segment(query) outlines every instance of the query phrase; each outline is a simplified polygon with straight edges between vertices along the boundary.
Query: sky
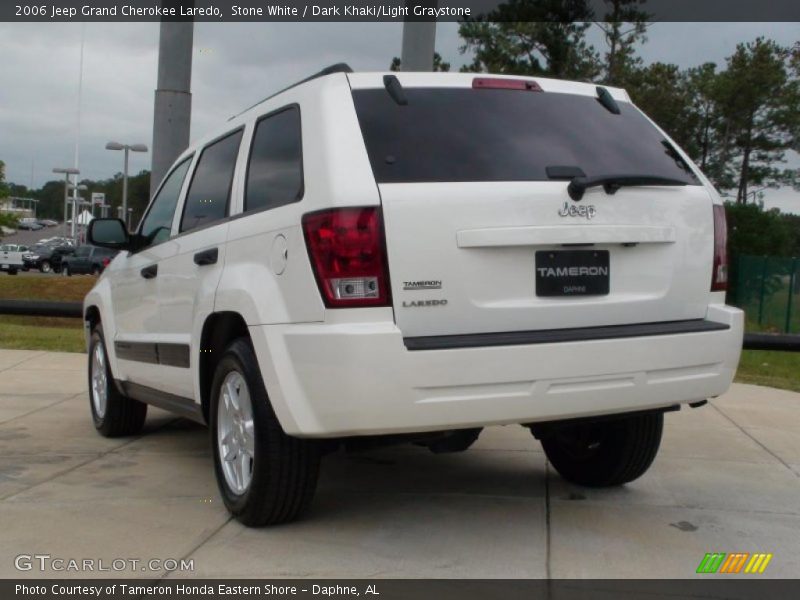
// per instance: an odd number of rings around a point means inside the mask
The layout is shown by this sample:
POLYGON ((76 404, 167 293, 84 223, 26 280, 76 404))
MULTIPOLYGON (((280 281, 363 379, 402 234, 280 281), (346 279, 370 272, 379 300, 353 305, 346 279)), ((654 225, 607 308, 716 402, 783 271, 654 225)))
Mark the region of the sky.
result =
MULTIPOLYGON (((0 159, 6 163, 6 181, 37 187, 58 176, 51 174, 54 167, 74 167, 78 116, 79 65, 81 38, 85 36, 81 100, 78 163, 82 178, 105 179, 122 170, 123 153, 104 150, 107 141, 151 144, 154 91, 157 73, 158 23, 0 23, 0 159)), ((192 83, 192 140, 197 138, 223 121, 270 94, 331 64, 345 61, 355 70, 387 70, 393 56, 400 55, 402 24, 390 23, 199 23, 195 25, 192 83)), ((798 23, 654 23, 648 29, 648 41, 638 50, 645 62, 662 61, 688 67, 711 61, 722 65, 738 43, 763 35, 789 46, 800 39, 798 23)), ((455 71, 471 57, 460 53, 457 23, 438 23, 436 49, 455 71)), ((783 189, 766 192, 765 205, 800 214, 800 192, 783 189)), ((150 154, 131 154, 130 173, 150 168, 150 154)), ((603 47, 599 31, 593 25, 589 37, 598 49, 603 47)), ((795 155, 790 165, 800 167, 800 161, 795 155)))

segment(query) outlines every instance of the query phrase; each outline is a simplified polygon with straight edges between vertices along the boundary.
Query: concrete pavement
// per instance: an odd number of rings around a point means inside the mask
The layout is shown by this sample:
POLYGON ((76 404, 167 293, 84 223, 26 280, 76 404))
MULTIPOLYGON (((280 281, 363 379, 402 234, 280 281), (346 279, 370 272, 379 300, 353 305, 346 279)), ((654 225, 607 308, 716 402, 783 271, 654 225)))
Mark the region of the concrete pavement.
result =
MULTIPOLYGON (((107 567, 113 559, 188 559, 195 570, 180 575, 220 577, 429 577, 466 578, 589 577, 690 578, 706 552, 768 552, 774 555, 763 577, 796 577, 800 572, 800 394, 740 384, 706 407, 667 414, 662 449, 652 469, 640 480, 617 490, 593 490, 566 484, 548 465, 538 443, 521 426, 487 428, 473 448, 462 454, 434 455, 420 447, 400 446, 353 455, 341 453, 326 457, 313 510, 302 522, 270 529, 248 530, 229 518, 217 495, 206 429, 151 408, 143 436, 108 441, 92 428, 86 391, 85 355, 0 350, 0 577, 93 576, 92 572, 16 571, 14 564, 17 555, 47 554, 54 558, 103 560, 107 567)), ((103 576, 165 576, 158 566, 153 573, 127 566, 119 572, 94 573, 103 576)))

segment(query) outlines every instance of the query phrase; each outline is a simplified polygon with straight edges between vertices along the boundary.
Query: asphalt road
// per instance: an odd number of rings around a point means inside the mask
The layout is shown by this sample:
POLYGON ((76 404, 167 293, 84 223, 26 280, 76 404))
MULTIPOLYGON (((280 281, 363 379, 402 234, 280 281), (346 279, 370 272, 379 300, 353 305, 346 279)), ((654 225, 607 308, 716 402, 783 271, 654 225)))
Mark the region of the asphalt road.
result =
MULTIPOLYGON (((762 575, 703 575, 707 577, 795 578, 800 574, 800 394, 748 385, 734 385, 730 392, 703 408, 667 414, 662 449, 652 469, 641 479, 617 490, 586 489, 567 484, 549 467, 539 445, 524 428, 515 426, 488 428, 469 452, 437 456, 420 447, 401 446, 352 455, 341 453, 326 457, 313 509, 303 521, 271 529, 248 529, 231 520, 218 498, 206 429, 151 408, 143 436, 110 440, 96 434, 91 423, 86 388, 84 354, 0 350, 0 577, 96 576, 101 574, 14 570, 14 557, 24 553, 45 553, 67 559, 192 559, 194 576, 226 577, 641 578, 691 578, 707 552, 760 552, 774 554, 762 575)), ((101 575, 162 577, 168 573, 127 569, 101 575)))

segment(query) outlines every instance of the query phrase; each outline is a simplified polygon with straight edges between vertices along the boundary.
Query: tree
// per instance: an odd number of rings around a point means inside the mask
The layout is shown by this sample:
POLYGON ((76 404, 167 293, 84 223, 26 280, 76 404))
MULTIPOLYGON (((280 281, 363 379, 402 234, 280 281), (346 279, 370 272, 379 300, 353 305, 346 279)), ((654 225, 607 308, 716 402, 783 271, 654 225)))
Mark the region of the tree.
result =
POLYGON ((783 286, 782 277, 784 273, 775 270, 766 281, 762 282, 763 272, 749 269, 740 270, 740 256, 791 256, 791 252, 797 244, 797 230, 792 228, 794 222, 776 209, 766 210, 759 204, 742 204, 726 203, 726 214, 728 227, 729 275, 728 297, 732 303, 736 299, 741 306, 753 299, 753 294, 758 294, 763 284, 770 293, 783 286))
POLYGON ((630 76, 633 72, 641 67, 642 59, 635 54, 635 46, 646 41, 647 20, 652 16, 640 8, 647 0, 603 0, 609 9, 605 16, 605 20, 596 23, 603 33, 608 48, 605 54, 602 81, 610 85, 624 87, 630 76))
MULTIPOLYGON (((64 180, 54 180, 46 182, 39 190, 27 190, 26 195, 39 200, 37 208, 37 215, 41 218, 63 219, 64 203, 64 180)), ((117 207, 121 205, 122 199, 122 173, 116 173, 113 177, 103 180, 97 180, 83 179, 78 183, 87 187, 87 191, 83 195, 88 199, 91 193, 98 192, 105 194, 106 204, 110 205, 109 216, 117 216, 117 207)), ((134 223, 140 218, 146 208, 149 201, 149 191, 150 171, 144 170, 135 175, 129 176, 128 183, 128 206, 133 209, 133 219, 134 223)))
POLYGON ((689 98, 686 76, 676 65, 657 62, 631 73, 627 89, 634 103, 640 108, 675 140, 683 149, 691 146, 694 134, 692 119, 690 119, 689 98))
POLYGON ((691 135, 687 142, 685 149, 712 181, 718 181, 721 176, 721 172, 718 157, 719 153, 717 147, 720 118, 717 102, 717 89, 719 80, 715 63, 706 63, 702 65, 688 70, 686 76, 687 98, 689 113, 687 126, 691 131, 691 135))
POLYGON ((17 197, 28 197, 28 190, 27 186, 13 183, 14 182, 10 182, 6 184, 7 195, 17 197))
MULTIPOLYGON (((444 61, 442 57, 438 52, 434 52, 433 59, 433 72, 449 72, 451 67, 450 63, 444 61)), ((390 68, 391 71, 401 71, 401 59, 398 57, 394 57, 391 63, 390 68)))
MULTIPOLYGON (((796 94, 799 95, 798 88, 800 85, 800 41, 795 43, 790 52, 789 64, 791 69, 792 79, 792 85, 796 94)), ((791 133, 793 141, 792 147, 796 152, 800 152, 800 120, 793 124, 791 133)), ((795 187, 798 188, 798 184, 795 181, 795 187)))
POLYGON ((526 0, 509 0, 489 13, 466 21, 459 26, 459 33, 465 43, 460 49, 461 54, 474 51, 473 63, 461 69, 470 72, 489 72, 528 75, 538 75, 569 79, 592 80, 600 73, 598 53, 586 42, 585 36, 593 16, 586 0, 540 0, 533 2, 526 0))
POLYGON ((800 126, 800 90, 797 77, 796 52, 760 37, 747 44, 738 44, 735 53, 727 59, 727 69, 719 74, 716 92, 721 121, 720 128, 720 163, 724 169, 720 176, 721 187, 736 190, 736 202, 746 203, 754 186, 774 187, 781 183, 798 184, 798 172, 779 168, 774 165, 783 163, 786 151, 797 146, 797 133, 800 126))
POLYGON ((33 191, 30 195, 39 200, 37 207, 37 216, 40 218, 47 218, 59 220, 63 220, 64 206, 64 180, 53 180, 47 182, 38 190, 33 191))
POLYGON ((6 197, 9 193, 7 186, 5 182, 5 163, 0 159, 0 198, 6 197))

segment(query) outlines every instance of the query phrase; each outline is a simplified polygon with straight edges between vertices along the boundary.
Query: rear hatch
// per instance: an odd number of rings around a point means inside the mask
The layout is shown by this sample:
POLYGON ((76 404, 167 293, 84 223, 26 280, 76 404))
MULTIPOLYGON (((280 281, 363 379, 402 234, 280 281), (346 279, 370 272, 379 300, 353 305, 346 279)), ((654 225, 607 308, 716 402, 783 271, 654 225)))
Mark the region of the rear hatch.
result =
POLYGON ((594 86, 541 80, 531 86, 530 80, 496 79, 459 75, 424 78, 424 84, 415 86, 414 74, 398 75, 402 93, 389 93, 380 76, 350 76, 356 111, 381 197, 395 318, 405 337, 588 327, 704 318, 709 297, 714 235, 711 197, 673 144, 618 89, 598 93, 614 97, 602 103, 594 86), (614 175, 606 185, 591 186, 570 195, 569 183, 578 176, 577 183, 614 175))

